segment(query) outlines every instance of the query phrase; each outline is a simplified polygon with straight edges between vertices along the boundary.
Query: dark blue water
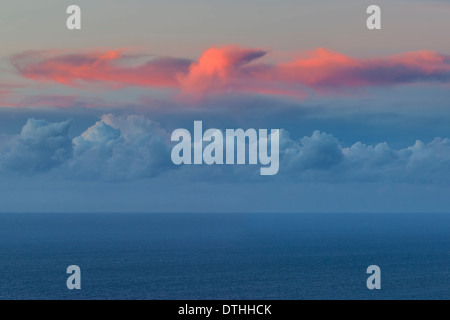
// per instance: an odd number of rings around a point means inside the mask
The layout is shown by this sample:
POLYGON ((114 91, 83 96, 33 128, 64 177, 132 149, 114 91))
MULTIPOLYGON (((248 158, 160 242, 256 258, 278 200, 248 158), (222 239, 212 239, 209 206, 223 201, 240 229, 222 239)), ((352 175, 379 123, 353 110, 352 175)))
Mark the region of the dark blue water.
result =
POLYGON ((0 219, 0 299, 450 299, 450 215, 438 214, 161 214, 1 214, 0 219), (82 291, 69 291, 66 286, 66 268, 70 265, 79 265, 82 270, 82 291), (382 268, 382 291, 369 291, 366 286, 366 268, 374 264, 382 268))

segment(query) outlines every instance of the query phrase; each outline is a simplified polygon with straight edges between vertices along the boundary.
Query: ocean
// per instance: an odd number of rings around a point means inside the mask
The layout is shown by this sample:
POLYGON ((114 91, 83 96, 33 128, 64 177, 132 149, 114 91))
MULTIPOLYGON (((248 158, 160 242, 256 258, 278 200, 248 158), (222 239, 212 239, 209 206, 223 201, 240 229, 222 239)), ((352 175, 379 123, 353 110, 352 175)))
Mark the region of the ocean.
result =
POLYGON ((230 300, 376 299, 450 299, 450 214, 216 214, 105 214, 0 214, 0 299, 104 299, 195 300, 199 299, 230 300), (69 291, 66 286, 66 268, 72 264, 81 267, 81 290, 69 291), (381 267, 382 289, 371 291, 366 288, 367 268, 370 264, 381 267))

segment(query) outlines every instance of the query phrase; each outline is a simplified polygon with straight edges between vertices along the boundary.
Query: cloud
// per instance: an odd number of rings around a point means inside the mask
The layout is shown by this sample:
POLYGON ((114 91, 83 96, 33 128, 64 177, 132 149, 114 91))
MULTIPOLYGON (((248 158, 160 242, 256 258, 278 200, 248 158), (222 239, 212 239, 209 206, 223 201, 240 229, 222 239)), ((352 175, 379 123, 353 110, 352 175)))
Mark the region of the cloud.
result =
POLYGON ((343 157, 342 148, 337 139, 331 135, 319 131, 315 131, 311 137, 305 137, 301 139, 298 148, 291 149, 290 147, 288 160, 293 167, 300 171, 314 169, 320 170, 321 169, 327 169, 339 163, 343 157))
POLYGON ((270 55, 266 50, 230 46, 212 47, 203 52, 197 61, 181 58, 156 57, 143 60, 143 56, 126 54, 118 50, 72 54, 63 54, 56 52, 27 52, 13 57, 12 62, 19 74, 26 78, 39 82, 54 82, 70 86, 80 86, 87 83, 95 83, 112 89, 129 86, 156 88, 170 88, 181 94, 182 99, 188 97, 200 99, 206 96, 214 96, 228 94, 259 94, 294 97, 298 99, 305 98, 309 93, 324 94, 336 93, 360 88, 399 85, 406 85, 414 83, 448 83, 450 79, 450 56, 431 51, 409 52, 397 55, 365 59, 352 57, 323 48, 302 52, 290 61, 268 63, 265 58, 270 55))
POLYGON ((159 127, 159 124, 143 117, 134 115, 123 117, 119 117, 109 114, 104 116, 95 125, 87 129, 81 136, 74 138, 74 157, 67 164, 65 169, 69 170, 74 177, 93 178, 110 181, 140 179, 153 177, 172 167, 170 161, 169 137, 167 133, 159 127))
POLYGON ((418 140, 413 146, 400 149, 392 149, 386 142, 375 145, 368 145, 358 142, 349 147, 342 147, 341 143, 333 136, 316 130, 311 137, 306 137, 297 141, 291 140, 289 136, 284 135, 281 152, 283 161, 280 166, 283 170, 283 174, 293 176, 300 181, 343 182, 375 182, 448 184, 450 176, 450 139, 437 138, 428 144, 418 140))
POLYGON ((169 144, 169 136, 157 123, 140 116, 122 116, 104 115, 101 120, 86 130, 83 134, 72 139, 69 135, 70 121, 52 123, 42 120, 29 119, 19 135, 0 135, 0 174, 12 173, 30 175, 51 172, 57 176, 74 179, 112 181, 120 181, 149 178, 171 168, 169 144))
POLYGON ((412 52, 386 57, 370 59, 358 59, 325 49, 321 48, 302 54, 299 58, 291 62, 281 64, 276 67, 277 78, 282 81, 301 84, 314 89, 326 89, 350 87, 381 86, 387 85, 406 84, 416 82, 432 82, 437 81, 446 82, 450 81, 450 64, 449 57, 435 52, 429 51, 412 52))
POLYGON ((12 170, 27 174, 31 174, 37 172, 47 171, 60 165, 72 157, 72 141, 68 135, 70 125, 70 121, 66 121, 58 123, 50 123, 43 120, 29 119, 19 135, 7 138, 3 137, 0 147, 0 168, 3 170, 12 170))
POLYGON ((190 61, 185 59, 177 59, 165 57, 154 58, 136 66, 126 63, 141 57, 124 55, 120 50, 111 50, 110 51, 73 54, 60 54, 52 52, 27 52, 17 55, 12 58, 12 62, 21 75, 29 79, 40 81, 51 81, 66 85, 73 86, 79 85, 83 82, 94 83, 100 83, 110 86, 172 87, 177 86, 176 75, 180 72, 186 71, 190 65, 190 61))
MULTIPOLYGON (((135 115, 119 116, 107 114, 77 137, 69 137, 70 121, 52 123, 42 120, 29 119, 18 135, 0 135, 0 175, 10 174, 21 175, 50 174, 55 178, 67 179, 118 182, 153 178, 159 175, 171 172, 169 176, 213 182, 262 182, 267 180, 259 175, 259 166, 186 166, 178 167, 172 164, 170 155, 173 144, 170 140, 170 134, 157 123, 142 116, 135 115)), ((437 138, 427 144, 419 140, 412 146, 396 149, 392 148, 385 142, 374 145, 369 145, 359 142, 346 146, 331 134, 314 130, 313 135, 294 140, 286 130, 280 130, 280 170, 278 176, 271 178, 283 181, 343 183, 365 182, 449 185, 450 179, 450 138, 437 138)))
POLYGON ((261 50, 245 49, 234 46, 217 48, 211 48, 204 52, 197 62, 191 64, 188 74, 180 74, 178 78, 181 89, 185 94, 200 95, 207 93, 222 93, 226 91, 237 91, 249 89, 248 80, 251 80, 254 69, 248 64, 266 55, 266 52, 261 50))

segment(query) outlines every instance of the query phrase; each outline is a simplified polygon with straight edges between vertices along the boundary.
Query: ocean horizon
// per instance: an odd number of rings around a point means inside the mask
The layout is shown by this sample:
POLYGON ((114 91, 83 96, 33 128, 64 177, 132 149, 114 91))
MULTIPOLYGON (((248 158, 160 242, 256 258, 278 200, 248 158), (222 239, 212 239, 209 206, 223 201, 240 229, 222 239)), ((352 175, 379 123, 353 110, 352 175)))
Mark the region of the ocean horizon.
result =
POLYGON ((450 214, 375 214, 371 213, 297 214, 192 214, 97 214, 20 214, 0 214, 0 299, 121 299, 170 300, 242 300, 379 299, 418 299, 445 300, 450 298, 450 214), (81 267, 82 290, 69 291, 66 286, 66 268, 72 264, 81 267), (382 290, 367 290, 367 268, 370 264, 380 266, 382 274, 382 290))

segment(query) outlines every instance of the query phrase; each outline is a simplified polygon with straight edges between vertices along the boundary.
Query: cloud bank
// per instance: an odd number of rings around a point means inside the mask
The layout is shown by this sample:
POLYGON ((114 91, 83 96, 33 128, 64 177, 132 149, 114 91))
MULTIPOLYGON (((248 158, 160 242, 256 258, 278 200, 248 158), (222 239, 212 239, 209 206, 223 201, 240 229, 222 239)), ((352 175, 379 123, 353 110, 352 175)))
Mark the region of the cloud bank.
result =
MULTIPOLYGON (((93 180, 117 182, 152 178, 161 174, 169 173, 181 177, 189 177, 200 180, 230 181, 241 182, 261 181, 255 166, 205 166, 177 167, 172 164, 170 154, 172 146, 169 133, 157 123, 142 116, 117 116, 109 114, 103 116, 99 121, 84 131, 80 136, 69 137, 71 121, 52 123, 42 120, 29 119, 18 135, 0 135, 0 176, 9 175, 29 175, 48 174, 61 179, 93 180)), ((273 179, 288 179, 301 182, 329 182, 334 183, 357 182, 387 182, 419 184, 448 184, 450 168, 450 139, 437 138, 429 143, 417 141, 414 145, 400 149, 393 149, 386 143, 367 145, 360 142, 345 146, 333 135, 318 131, 309 136, 298 139, 292 139, 287 131, 282 130, 280 140, 280 174, 273 179)))
POLYGON ((437 138, 429 143, 425 143, 419 140, 413 145, 402 149, 392 149, 386 142, 375 145, 368 145, 358 142, 349 147, 343 147, 337 138, 329 134, 315 131, 311 137, 305 137, 296 142, 290 139, 288 133, 284 132, 282 143, 284 156, 284 163, 286 171, 297 179, 304 181, 337 182, 379 182, 449 184, 450 168, 450 139, 437 138))
POLYGON ((152 177, 169 168, 170 153, 167 133, 156 123, 139 116, 117 117, 110 115, 104 115, 101 120, 88 129, 81 135, 74 138, 69 137, 70 122, 50 123, 43 120, 29 119, 19 135, 9 136, 3 135, 0 139, 0 173, 6 173, 25 174, 29 175, 50 172, 67 178, 111 181, 140 179, 152 177))

